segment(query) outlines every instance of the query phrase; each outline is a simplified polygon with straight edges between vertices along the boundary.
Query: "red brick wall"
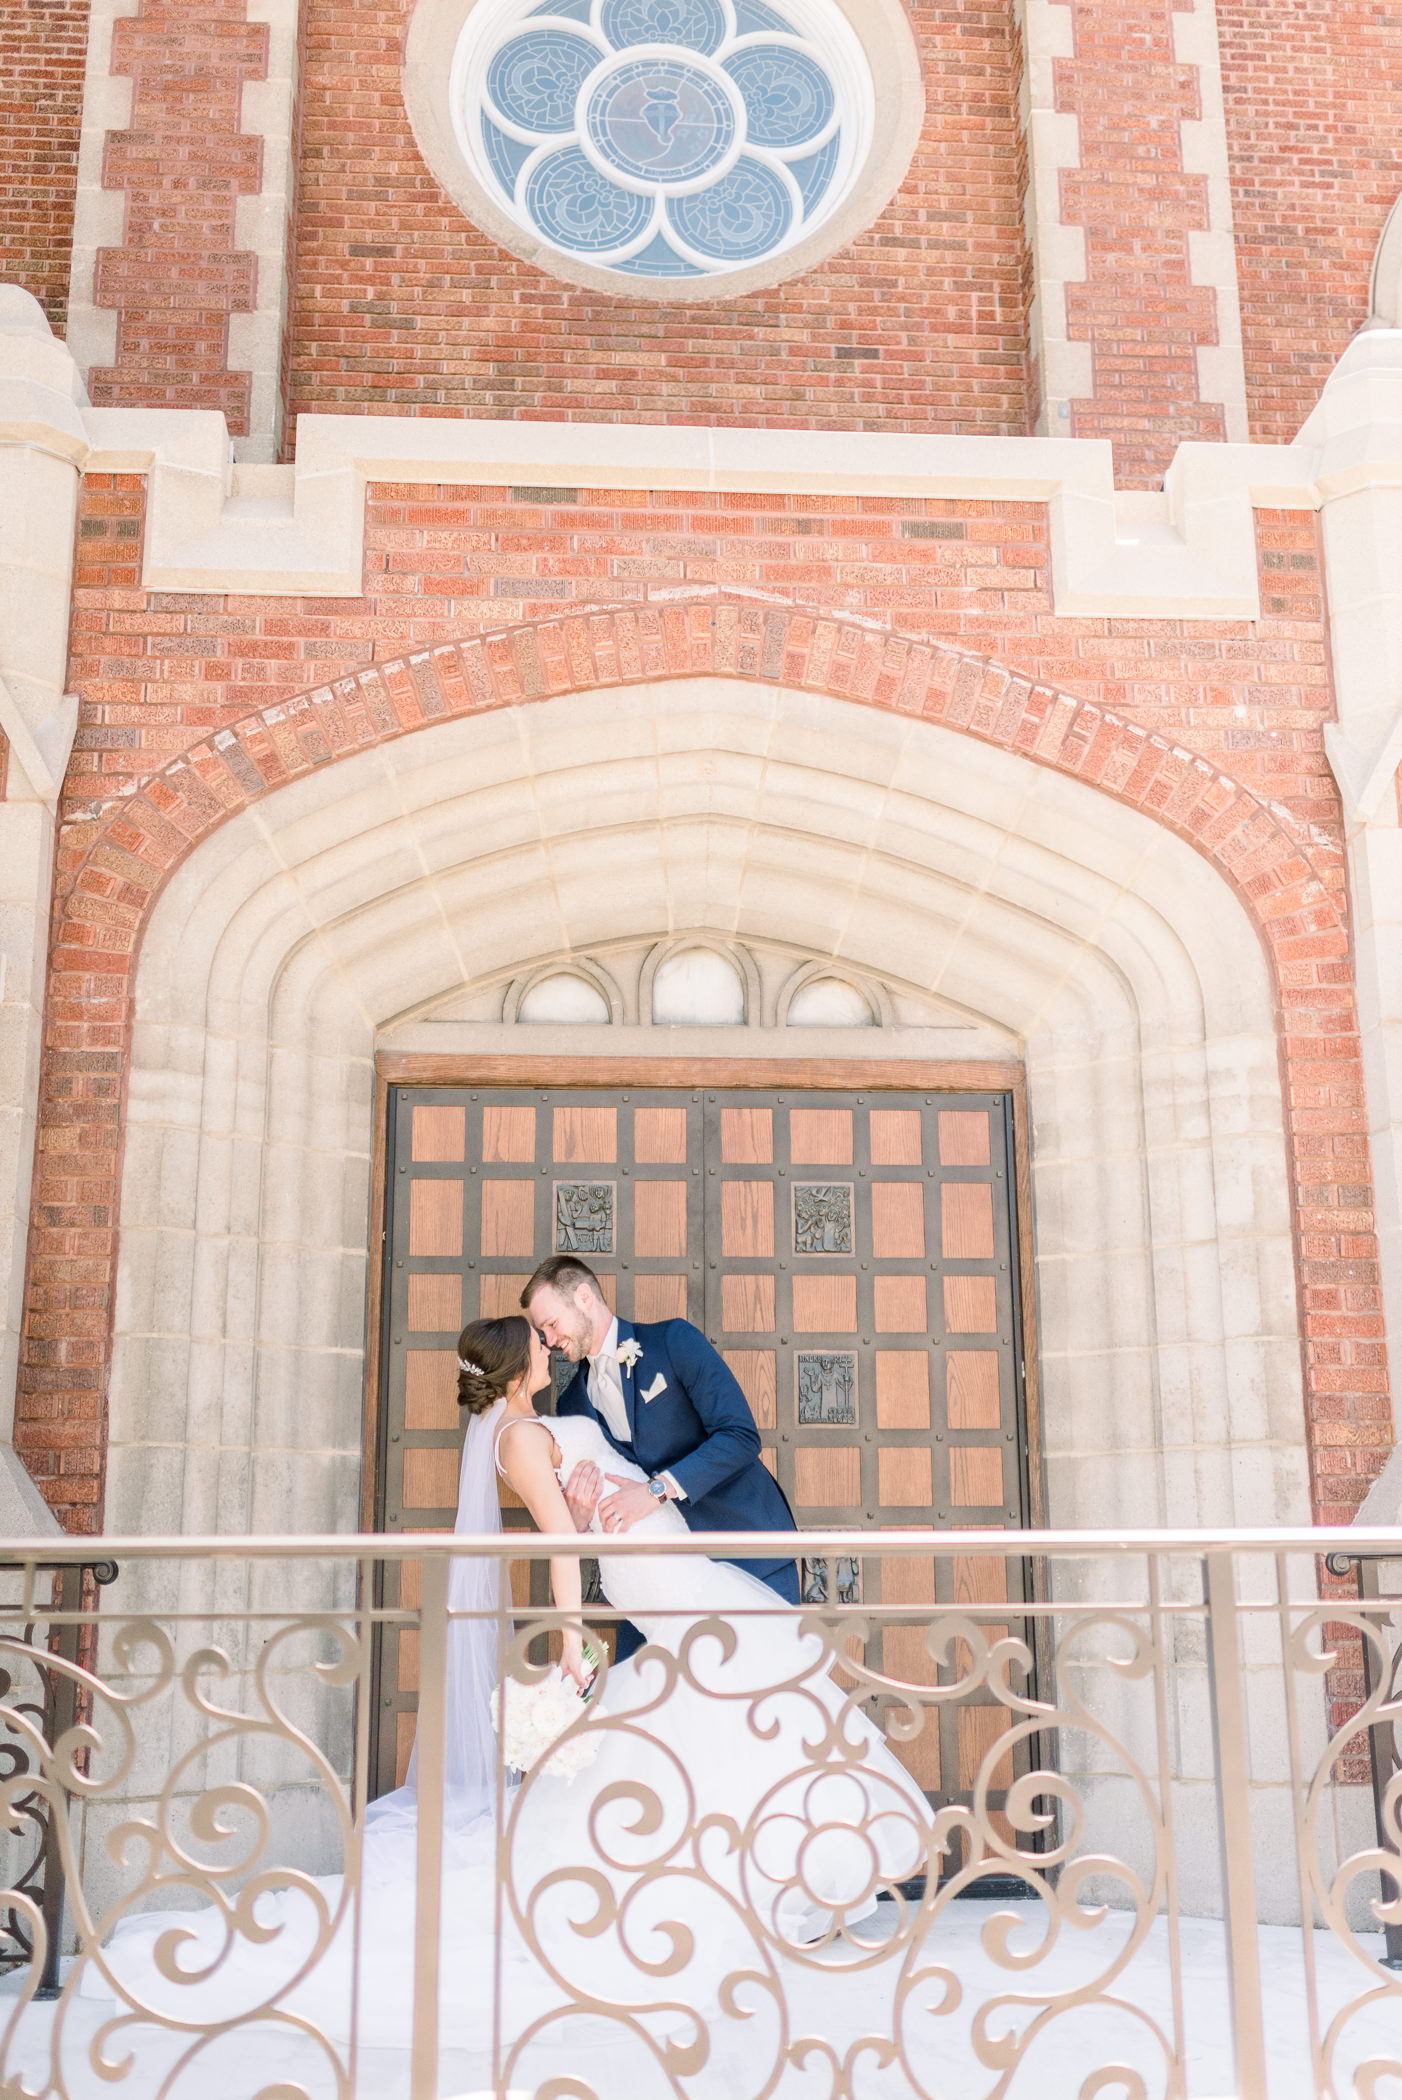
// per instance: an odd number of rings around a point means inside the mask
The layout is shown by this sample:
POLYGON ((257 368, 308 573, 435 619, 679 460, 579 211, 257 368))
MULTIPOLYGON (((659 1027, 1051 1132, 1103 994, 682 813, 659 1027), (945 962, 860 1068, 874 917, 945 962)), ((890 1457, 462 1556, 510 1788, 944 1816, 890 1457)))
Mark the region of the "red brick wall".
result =
POLYGON ((18 283, 40 300, 57 334, 66 326, 80 122, 87 35, 88 0, 0 0, 0 281, 18 283))
POLYGON ((1287 442, 1294 437, 1338 358, 1367 315, 1370 269, 1384 219, 1402 189, 1402 10, 1373 0, 1217 0, 1232 173, 1233 204, 1252 435, 1260 441, 1287 442))
POLYGON ((412 0, 311 0, 305 62, 305 113, 292 388, 293 409, 433 410, 495 416, 1021 434, 1025 429, 1022 251, 1010 0, 915 0, 910 12, 927 68, 927 125, 908 180, 882 218, 848 248, 800 279, 742 299, 671 307, 584 291, 515 259, 478 232, 439 188, 417 152, 402 100, 399 65, 412 0), (842 359, 840 345, 878 354, 842 359))
POLYGON ((1218 341, 1215 292, 1189 282, 1188 234, 1208 228, 1207 178, 1184 172, 1179 124, 1201 116, 1197 70, 1177 64, 1173 54, 1173 0, 1072 0, 1075 56, 1056 62, 1056 107, 1078 117, 1081 165, 1061 173, 1062 219, 1085 230, 1086 278, 1066 286, 1068 338, 1092 344, 1093 396, 1071 403, 1070 436, 1111 438, 1121 486, 1155 486, 1181 440, 1220 441, 1226 434, 1221 406, 1199 402, 1195 349, 1218 341))
POLYGON ((138 15, 119 19, 113 29, 112 71, 133 81, 132 119, 128 130, 107 134, 103 187, 126 193, 124 245, 99 251, 94 303, 119 313, 115 364, 90 374, 89 387, 94 404, 220 409, 236 435, 247 431, 250 375, 227 371, 228 315, 252 310, 256 296, 256 257, 234 249, 235 203, 261 186, 262 141, 240 132, 243 82, 266 77, 268 28, 247 22, 247 0, 205 0, 197 11, 185 0, 142 0, 138 15))
POLYGON ((65 807, 17 1441, 53 1506, 75 1530, 99 1522, 129 981, 142 924, 164 872, 228 807, 335 751, 451 711, 585 685, 709 669, 790 681, 926 714, 1071 770, 1149 811, 1209 852, 1256 916, 1277 982, 1296 1206, 1314 1492, 1320 1518, 1346 1521, 1389 1446, 1390 1424, 1336 798, 1321 748, 1329 695, 1313 518, 1289 512, 1259 516, 1264 614, 1259 624, 1055 618, 1049 609, 1046 512, 1036 504, 581 492, 576 502, 489 489, 372 488, 365 596, 347 603, 148 593, 139 588, 142 482, 120 477, 88 482, 80 531, 72 682, 85 696, 65 807), (249 721, 250 711, 316 689, 311 705, 249 721), (999 660, 995 673, 936 651, 943 642, 999 660), (473 640, 438 659, 401 660, 428 644, 473 640), (384 676, 325 684, 371 661, 391 665, 384 676), (245 726, 225 749, 202 740, 240 720, 245 726), (168 758, 195 747, 193 763, 156 779, 168 758), (679 584, 723 594, 674 601, 679 584))

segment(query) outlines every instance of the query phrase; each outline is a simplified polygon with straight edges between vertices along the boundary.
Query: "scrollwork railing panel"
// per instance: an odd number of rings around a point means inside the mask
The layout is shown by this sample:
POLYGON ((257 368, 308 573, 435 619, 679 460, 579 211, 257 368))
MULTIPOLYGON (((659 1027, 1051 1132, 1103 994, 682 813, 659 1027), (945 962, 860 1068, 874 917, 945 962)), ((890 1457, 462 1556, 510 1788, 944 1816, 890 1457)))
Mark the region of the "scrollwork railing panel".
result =
MULTIPOLYGON (((1390 1608, 1323 1593, 1301 1542, 1127 1541, 1028 1535, 1018 1542, 1048 1570, 1013 1603, 883 1604, 868 1540, 849 1531, 804 1540, 837 1580, 808 1584, 803 1607, 656 1611, 638 1659, 609 1666, 548 1756, 576 1769, 568 1781, 542 1763, 469 1803, 446 1784, 366 1810, 378 1638, 395 1621, 400 1672, 449 1647, 441 1576, 421 1610, 377 1605, 376 1565, 387 1557, 545 1553, 541 1541, 120 1542, 121 1581, 58 1611, 32 1572, 0 1597, 0 1818, 16 1868, 0 1903, 23 1937, 0 2007, 0 2090, 6 2097, 159 2096, 503 2093, 647 2100, 997 2100, 1035 2088, 1074 2099, 1186 2100, 1190 2091, 1380 2095, 1401 2075, 1402 1981, 1387 1965, 1381 1926, 1402 1926, 1402 1772, 1390 1767, 1379 1792, 1380 1828, 1355 1834, 1362 1790, 1338 1777, 1360 1742, 1396 1738, 1402 1691, 1390 1608), (63 1923, 26 1883, 21 1844, 38 1802, 67 1895, 63 1923), (1369 1658, 1369 1697, 1331 1738, 1324 1682, 1344 1644, 1369 1658), (1286 2013, 1261 2015, 1285 1976, 1286 2013), (46 1962, 60 1995, 39 1999, 46 1962)), ((545 1678, 559 1613, 491 1617, 500 1675, 524 1697, 545 1678)), ((931 1534, 882 1534, 880 1556, 953 1551, 931 1534)), ((1007 1555, 1006 1535, 960 1534, 958 1552, 1007 1555)))

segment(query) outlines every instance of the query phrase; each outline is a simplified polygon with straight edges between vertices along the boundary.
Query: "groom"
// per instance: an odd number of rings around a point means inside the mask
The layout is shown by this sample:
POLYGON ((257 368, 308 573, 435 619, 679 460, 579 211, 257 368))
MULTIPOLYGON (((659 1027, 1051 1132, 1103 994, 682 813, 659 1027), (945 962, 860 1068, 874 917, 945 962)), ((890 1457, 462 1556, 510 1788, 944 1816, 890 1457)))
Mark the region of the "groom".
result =
MULTIPOLYGON (((594 1465, 577 1465, 566 1486, 566 1498, 578 1529, 585 1530, 597 1506, 604 1531, 622 1534, 666 1499, 675 1500, 693 1532, 797 1529, 783 1492, 759 1459, 760 1441, 752 1413, 738 1382, 704 1335, 683 1319, 637 1325, 615 1318, 592 1271, 576 1257, 557 1254, 541 1264, 522 1293, 521 1305, 547 1345, 582 1367, 559 1398, 557 1413, 593 1416, 612 1445, 651 1476, 644 1484, 610 1475, 611 1493, 594 1465)), ((788 1604, 801 1601, 794 1558, 737 1559, 736 1563, 769 1585, 788 1604)), ((641 1645, 641 1635, 626 1621, 620 1626, 617 1651, 620 1661, 641 1645)))

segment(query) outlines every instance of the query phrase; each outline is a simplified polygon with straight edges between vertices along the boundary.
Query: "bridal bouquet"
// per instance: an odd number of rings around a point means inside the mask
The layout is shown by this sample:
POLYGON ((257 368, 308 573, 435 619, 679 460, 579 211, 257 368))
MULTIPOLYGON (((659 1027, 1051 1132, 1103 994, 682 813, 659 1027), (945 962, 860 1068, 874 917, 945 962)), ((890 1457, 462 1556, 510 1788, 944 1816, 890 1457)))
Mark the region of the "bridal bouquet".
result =
POLYGON ((587 1711, 587 1696, 556 1667, 540 1682, 525 1685, 510 1679, 498 1685, 491 1699, 491 1714, 508 1768, 527 1774, 544 1758, 546 1775, 571 1781, 597 1758, 600 1746, 599 1732, 583 1732, 563 1744, 558 1740, 587 1711))

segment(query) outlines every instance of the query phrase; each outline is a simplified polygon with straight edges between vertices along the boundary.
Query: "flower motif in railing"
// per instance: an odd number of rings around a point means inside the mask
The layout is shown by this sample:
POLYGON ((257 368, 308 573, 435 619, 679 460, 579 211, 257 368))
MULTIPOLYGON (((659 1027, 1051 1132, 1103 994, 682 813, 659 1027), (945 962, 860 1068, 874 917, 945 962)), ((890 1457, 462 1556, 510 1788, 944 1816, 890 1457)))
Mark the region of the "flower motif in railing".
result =
POLYGON ((490 27, 468 20, 455 67, 454 108, 462 142, 492 193, 520 227, 558 252, 629 276, 682 279, 724 275, 781 254, 830 216, 852 179, 868 79, 844 22, 823 0, 805 0, 801 22, 761 0, 546 0, 546 5, 495 11, 490 27))

